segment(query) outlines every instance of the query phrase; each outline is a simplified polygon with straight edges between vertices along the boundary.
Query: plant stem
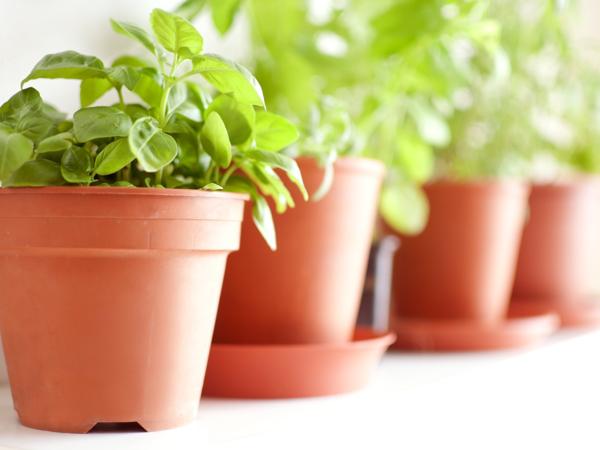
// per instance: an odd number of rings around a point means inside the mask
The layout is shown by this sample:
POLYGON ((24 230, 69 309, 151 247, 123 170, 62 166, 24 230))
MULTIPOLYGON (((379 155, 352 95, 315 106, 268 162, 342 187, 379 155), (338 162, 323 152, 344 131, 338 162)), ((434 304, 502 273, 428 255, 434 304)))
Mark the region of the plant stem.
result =
POLYGON ((163 171, 163 167, 156 172, 155 179, 155 184, 158 185, 162 185, 163 171))
POLYGON ((232 164, 225 173, 222 178, 220 183, 219 184, 223 187, 225 187, 228 181, 231 176, 238 168, 236 164, 232 164))
POLYGON ((119 101, 120 107, 123 111, 125 109, 125 105, 124 98, 122 92, 122 88, 120 87, 115 90, 117 90, 119 101))

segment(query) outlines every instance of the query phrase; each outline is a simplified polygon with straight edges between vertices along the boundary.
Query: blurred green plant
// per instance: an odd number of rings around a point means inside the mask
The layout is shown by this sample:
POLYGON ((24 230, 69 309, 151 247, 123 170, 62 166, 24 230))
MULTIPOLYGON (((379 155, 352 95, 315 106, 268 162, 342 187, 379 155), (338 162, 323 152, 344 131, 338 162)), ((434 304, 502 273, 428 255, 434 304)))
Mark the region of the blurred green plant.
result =
POLYGON ((532 0, 525 2, 514 0, 494 0, 490 13, 501 25, 501 49, 494 76, 476 77, 466 93, 470 98, 471 106, 455 115, 451 123, 453 143, 439 152, 438 170, 458 178, 513 176, 542 180, 551 179, 573 171, 600 171, 600 156, 597 151, 600 140, 600 73, 576 50, 571 33, 571 23, 576 4, 572 2, 549 0, 532 0))
POLYGON ((322 156, 319 160, 331 163, 337 155, 358 155, 382 160, 388 168, 388 176, 381 197, 381 213, 390 224, 403 232, 417 232, 425 225, 428 205, 418 185, 429 179, 434 169, 435 149, 447 146, 450 141, 449 119, 455 110, 455 94, 467 86, 479 67, 473 64, 475 53, 495 53, 499 27, 488 15, 489 0, 349 0, 345 1, 269 0, 186 0, 178 11, 193 17, 205 8, 209 10, 216 27, 221 33, 227 32, 238 12, 244 8, 253 38, 255 73, 263 86, 266 100, 274 110, 293 114, 303 130, 296 152, 322 156), (337 124, 345 122, 351 126, 340 127, 338 144, 330 134, 331 145, 312 145, 319 129, 334 130, 337 124), (321 111, 319 123, 314 121, 314 109, 321 111), (335 102, 323 102, 323 98, 334 98, 335 102), (331 104, 337 113, 330 113, 331 104))

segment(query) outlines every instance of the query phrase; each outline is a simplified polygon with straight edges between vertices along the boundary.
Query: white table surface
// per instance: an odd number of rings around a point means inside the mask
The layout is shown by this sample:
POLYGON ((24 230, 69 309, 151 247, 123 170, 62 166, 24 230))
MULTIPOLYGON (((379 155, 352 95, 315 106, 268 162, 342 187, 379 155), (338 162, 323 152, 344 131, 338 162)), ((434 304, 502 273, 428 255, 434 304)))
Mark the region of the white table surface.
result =
POLYGON ((72 435, 31 430, 20 425, 13 410, 8 387, 0 387, 0 448, 27 450, 48 449, 130 450, 177 449, 258 449, 262 450, 363 448, 369 449, 528 449, 600 449, 600 332, 563 332, 538 349, 480 354, 387 354, 370 386, 357 393, 327 398, 273 401, 233 401, 202 399, 197 420, 187 427, 156 433, 132 432, 97 432, 86 435, 72 435))

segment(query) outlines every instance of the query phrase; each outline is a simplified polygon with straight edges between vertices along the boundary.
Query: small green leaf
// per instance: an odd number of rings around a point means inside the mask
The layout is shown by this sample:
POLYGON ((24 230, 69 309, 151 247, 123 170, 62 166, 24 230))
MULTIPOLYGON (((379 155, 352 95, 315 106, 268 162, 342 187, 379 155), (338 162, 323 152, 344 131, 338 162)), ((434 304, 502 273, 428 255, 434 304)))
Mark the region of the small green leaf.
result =
POLYGON ((304 200, 308 200, 308 193, 304 185, 300 170, 295 160, 283 154, 258 150, 251 150, 244 153, 247 157, 264 163, 270 166, 284 170, 289 178, 298 188, 301 192, 304 200))
POLYGON ((36 150, 38 154, 50 153, 59 152, 66 150, 72 146, 73 142, 73 137, 71 133, 65 132, 67 133, 61 133, 57 135, 51 136, 41 141, 38 146, 36 150))
POLYGON ((160 75, 156 69, 150 68, 145 68, 140 71, 138 81, 133 91, 135 93, 150 106, 158 108, 160 104, 162 93, 161 80, 160 75))
POLYGON ((250 194, 253 204, 253 222, 267 243, 271 250, 275 251, 277 247, 275 229, 271 212, 267 202, 257 191, 254 185, 248 179, 238 176, 232 176, 225 187, 226 191, 250 194))
POLYGON ((113 86, 109 80, 101 78, 89 78, 81 82, 80 89, 80 101, 81 107, 86 107, 91 105, 94 103, 110 90, 113 86))
POLYGON ((5 121, 12 118, 12 121, 17 122, 32 114, 39 112, 42 108, 43 102, 38 91, 33 88, 27 88, 20 91, 14 95, 0 107, 0 121, 5 121))
POLYGON ((92 170, 92 159, 88 151, 81 147, 76 146, 72 146, 64 152, 61 161, 61 166, 60 168, 62 176, 67 182, 74 183, 88 183, 92 181, 90 173, 92 170))
POLYGON ((147 50, 156 55, 157 55, 157 49, 154 43, 154 41, 150 34, 141 28, 135 25, 129 23, 123 22, 118 21, 111 19, 111 25, 114 31, 120 34, 130 38, 137 41, 143 45, 147 50))
POLYGON ((193 70, 201 75, 220 92, 226 94, 231 94, 240 102, 258 106, 264 107, 264 100, 262 89, 257 81, 254 77, 245 67, 215 55, 207 54, 193 58, 193 70))
POLYGON ((115 137, 122 137, 127 136, 131 127, 131 119, 126 113, 114 107, 99 106, 80 109, 74 115, 73 122, 74 120, 73 132, 78 142, 87 142, 98 138, 115 137))
POLYGON ((208 116, 200 133, 200 138, 203 148, 218 165, 224 168, 230 165, 232 157, 231 145, 225 124, 217 112, 211 112, 208 116))
POLYGON ((37 143, 46 137, 55 127, 55 123, 49 118, 44 115, 35 114, 37 115, 30 115, 25 117, 17 123, 16 128, 18 131, 29 139, 37 143))
POLYGON ((218 113, 224 123, 232 145, 239 145, 245 142, 251 137, 256 114, 253 107, 250 105, 240 103, 229 95, 221 94, 215 98, 206 110, 206 117, 213 111, 218 113))
POLYGON ((183 18, 160 9, 153 9, 151 16, 151 23, 152 29, 159 43, 166 49, 174 53, 181 55, 189 52, 190 55, 197 55, 202 51, 203 43, 203 38, 190 22, 183 18))
POLYGON ((396 183, 385 185, 382 189, 382 193, 380 203, 380 212, 387 224, 401 233, 414 234, 418 233, 423 230, 426 224, 429 210, 427 198, 421 190, 413 185, 408 183, 396 183))
POLYGON ((51 79, 61 78, 68 79, 78 79, 82 80, 90 78, 104 78, 106 75, 102 61, 95 57, 81 54, 74 51, 67 51, 60 53, 46 55, 36 64, 30 74, 22 81, 22 85, 30 80, 42 78, 51 79))
POLYGON ((256 196, 253 200, 253 207, 252 214, 254 223, 272 251, 276 251, 277 247, 275 228, 271 211, 266 200, 260 196, 256 196))
POLYGON ((126 86, 128 89, 133 91, 139 79, 140 75, 138 69, 124 65, 121 65, 107 69, 107 75, 112 84, 116 86, 126 86))
POLYGON ((6 186, 20 187, 31 186, 37 186, 60 185, 65 184, 65 180, 62 177, 59 163, 41 158, 40 160, 26 161, 20 168, 15 171, 6 184, 6 186))
POLYGON ((215 183, 209 183, 202 187, 203 190, 216 191, 223 190, 223 187, 215 183))
POLYGON ((137 120, 131 128, 128 140, 130 149, 137 159, 144 171, 149 172, 156 172, 167 165, 174 160, 178 152, 178 147, 176 141, 169 135, 165 133, 159 128, 158 123, 155 119, 149 117, 145 117, 137 120))
POLYGON ((94 172, 100 175, 108 175, 117 172, 127 166, 135 159, 135 155, 130 150, 128 139, 124 138, 112 142, 105 147, 97 156, 95 162, 95 167, 94 172))
POLYGON ((31 158, 33 151, 33 143, 24 136, 18 133, 4 131, 0 129, 0 182, 4 182, 22 165, 31 158))
POLYGON ((433 173, 435 162, 433 149, 419 136, 415 133, 407 131, 398 135, 398 145, 396 153, 398 164, 401 167, 408 178, 418 183, 422 183, 428 180, 433 173))
POLYGON ((230 28, 236 15, 240 8, 241 0, 209 0, 210 7, 213 21, 214 24, 217 29, 223 36, 230 28))
POLYGON ((299 133, 296 127, 286 119, 279 115, 264 111, 258 111, 256 115, 255 136, 256 147, 263 150, 278 151, 294 143, 299 138, 299 133))

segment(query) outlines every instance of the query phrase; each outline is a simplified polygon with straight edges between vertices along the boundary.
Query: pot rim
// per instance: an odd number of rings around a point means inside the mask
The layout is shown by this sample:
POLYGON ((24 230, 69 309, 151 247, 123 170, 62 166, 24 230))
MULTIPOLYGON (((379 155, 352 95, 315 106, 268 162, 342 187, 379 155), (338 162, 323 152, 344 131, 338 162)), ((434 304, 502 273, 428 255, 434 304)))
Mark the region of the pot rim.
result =
MULTIPOLYGON (((370 173, 379 176, 383 176, 386 171, 386 166, 380 161, 375 159, 357 156, 341 156, 336 159, 334 163, 336 170, 370 173)), ((307 160, 316 162, 316 158, 309 156, 300 156, 295 159, 298 161, 307 160)))
POLYGON ((246 194, 230 192, 212 191, 206 191, 198 189, 151 188, 143 187, 130 187, 116 186, 112 187, 100 186, 44 186, 42 187, 12 187, 0 188, 0 195, 12 195, 16 194, 37 195, 101 195, 133 196, 148 197, 209 197, 224 199, 230 199, 246 201, 250 201, 250 196, 246 194))
POLYGON ((461 179, 443 178, 429 180, 423 184, 423 187, 440 187, 444 186, 453 187, 491 187, 507 185, 508 186, 519 186, 528 187, 531 183, 526 180, 518 178, 482 178, 459 180, 461 179))

